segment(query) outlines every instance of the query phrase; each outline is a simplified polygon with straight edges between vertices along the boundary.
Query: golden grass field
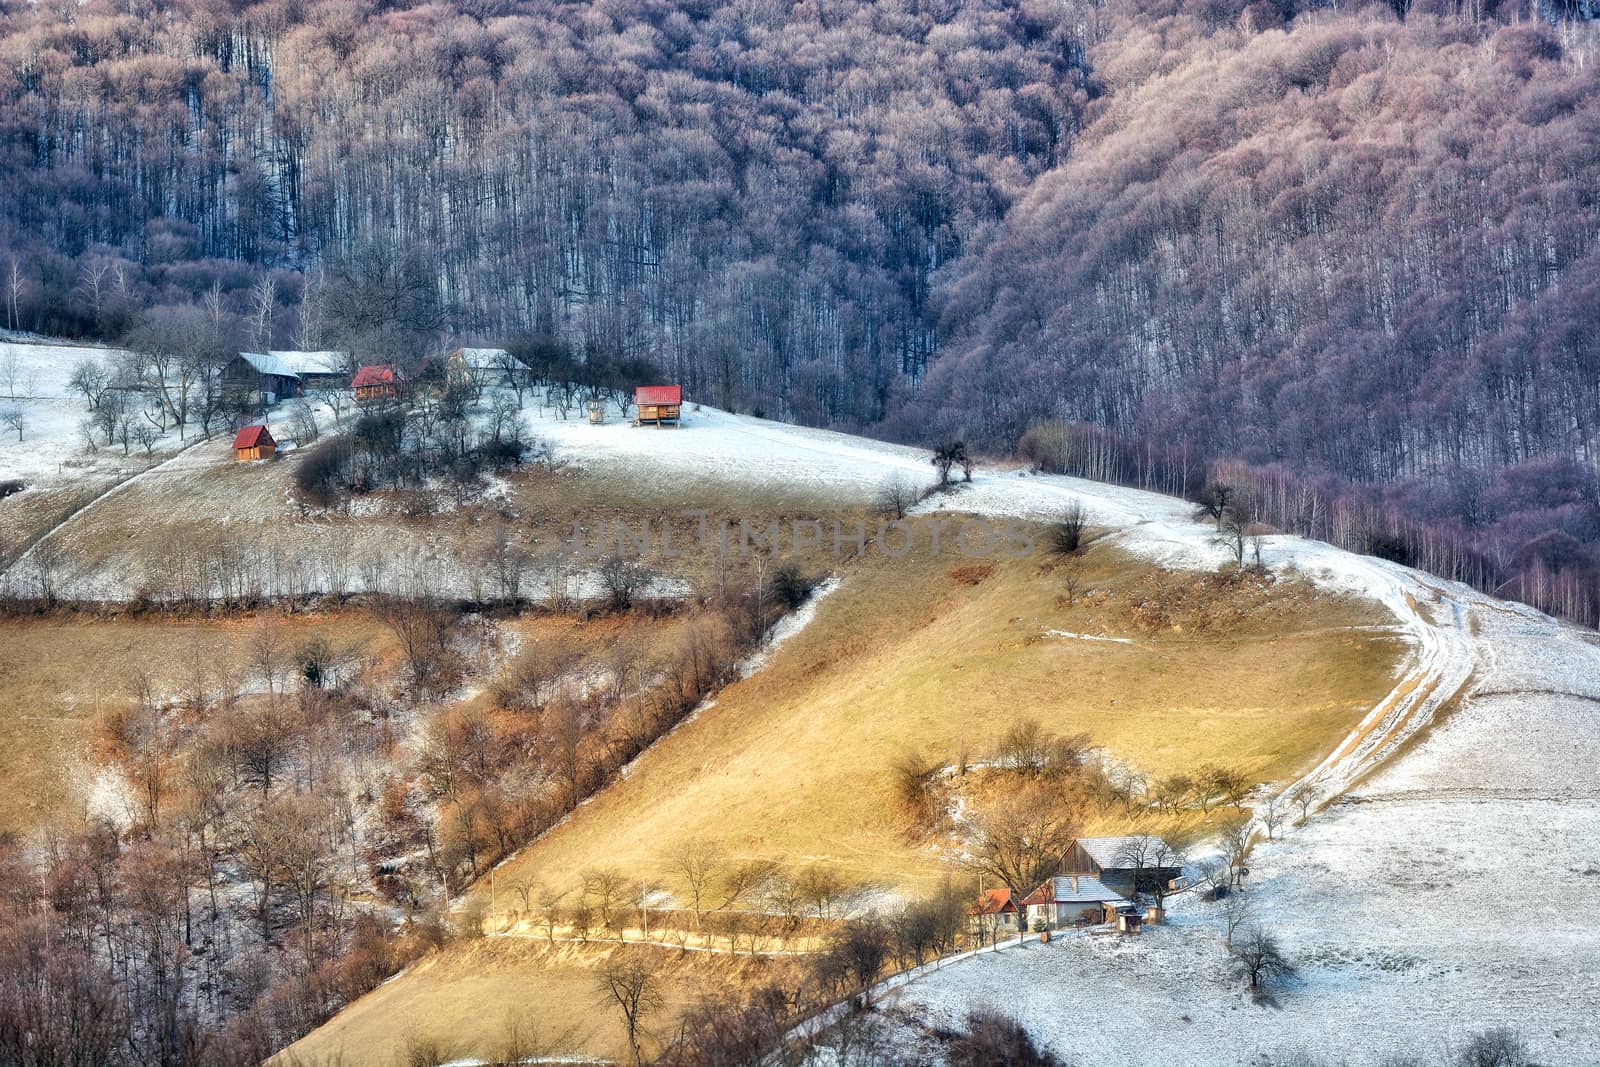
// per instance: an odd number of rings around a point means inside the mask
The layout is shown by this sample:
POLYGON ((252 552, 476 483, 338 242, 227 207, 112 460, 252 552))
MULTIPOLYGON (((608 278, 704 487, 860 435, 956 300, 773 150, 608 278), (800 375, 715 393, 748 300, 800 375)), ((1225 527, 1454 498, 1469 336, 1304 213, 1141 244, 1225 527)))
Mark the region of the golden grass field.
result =
MULTIPOLYGON (((935 883, 949 868, 931 848, 907 842, 892 794, 891 764, 912 748, 953 763, 962 750, 977 760, 1009 725, 1032 716, 1057 733, 1087 732, 1112 755, 1151 775, 1189 770, 1210 760, 1239 765, 1259 780, 1287 779, 1314 764, 1392 687, 1403 648, 1381 607, 1322 594, 1298 581, 1216 595, 1199 587, 1200 576, 1162 573, 1106 544, 1063 566, 1043 554, 987 566, 957 557, 889 559, 873 553, 839 568, 844 583, 819 605, 814 623, 775 653, 764 670, 723 690, 714 704, 640 756, 627 775, 496 872, 502 887, 526 879, 571 886, 585 869, 606 865, 674 886, 670 857, 691 838, 715 841, 731 856, 834 865, 852 879, 914 892, 935 883), (1050 630, 1131 639, 1126 643, 1048 636, 1050 630), (1078 587, 1071 605, 1062 596, 1069 567, 1078 587)), ((497 959, 494 969, 479 970, 472 947, 446 949, 433 972, 410 973, 357 1003, 294 1048, 303 1055, 341 1055, 356 1065, 393 1063, 395 1020, 428 1017, 461 1055, 493 1052, 479 1003, 544 1005, 555 1025, 567 1026, 582 978, 538 955, 497 959)), ((592 1055, 615 1055, 619 1038, 599 1028, 574 1047, 592 1055)), ((1113 833, 1126 825, 1085 826, 1113 833)))
POLYGON ((723 691, 715 705, 641 756, 629 775, 516 860, 503 874, 560 882, 604 863, 670 880, 670 857, 678 846, 695 837, 719 842, 732 855, 836 864, 855 879, 903 886, 931 881, 942 871, 936 855, 905 843, 891 792, 890 765, 909 749, 954 762, 961 750, 979 758, 1009 725, 1032 716, 1057 733, 1086 732, 1113 756, 1152 776, 1191 769, 1210 760, 1239 765, 1259 780, 1285 779, 1313 765, 1392 685, 1400 649, 1380 609, 1284 583, 1227 625, 1148 632, 1133 625, 1130 608, 1143 594, 1136 584, 1146 565, 1108 548, 1095 548, 1076 567, 1086 589, 1071 607, 1058 603, 1062 574, 1045 572, 1045 557, 999 563, 975 585, 961 584, 983 570, 957 558, 892 560, 873 554, 846 568, 842 587, 820 605, 815 623, 778 652, 764 671, 723 691), (1129 644, 1045 636, 1051 630, 1132 638, 1129 644))
POLYGON ((458 1057, 496 1058, 503 1048, 512 1023, 535 1036, 544 1054, 563 1055, 575 1049, 601 1060, 629 1061, 625 1033, 616 1007, 605 1000, 596 980, 601 967, 616 953, 644 955, 667 981, 664 1009, 646 1019, 651 1047, 670 1038, 674 1018, 702 993, 785 981, 795 965, 788 961, 598 942, 549 946, 536 938, 492 937, 454 945, 419 962, 401 976, 364 997, 356 1011, 346 1011, 271 1061, 284 1067, 326 1067, 401 1064, 409 1046, 430 1042, 447 1059, 458 1057))

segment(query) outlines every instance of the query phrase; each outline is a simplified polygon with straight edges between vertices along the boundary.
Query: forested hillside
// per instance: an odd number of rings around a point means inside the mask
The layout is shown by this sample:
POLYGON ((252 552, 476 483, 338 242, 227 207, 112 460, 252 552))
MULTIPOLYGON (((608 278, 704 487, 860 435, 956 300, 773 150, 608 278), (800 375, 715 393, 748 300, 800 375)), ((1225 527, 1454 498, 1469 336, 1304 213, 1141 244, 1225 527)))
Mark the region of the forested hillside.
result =
POLYGON ((1430 523, 1432 539, 1386 522, 1397 556, 1584 618, 1595 610, 1579 543, 1600 539, 1595 459, 1600 438, 1600 123, 1594 23, 1492 25, 1412 13, 1403 25, 1386 12, 1300 15, 1289 32, 1261 28, 1258 4, 1222 31, 1180 12, 1089 53, 1103 96, 1084 116, 1084 132, 1068 162, 1038 179, 992 243, 957 266, 942 310, 949 339, 928 400, 968 413, 968 428, 992 444, 1011 440, 1041 418, 1107 425, 1158 450, 1247 460, 1275 490, 1291 472, 1332 500, 1369 484, 1368 503, 1430 523), (1441 537, 1455 542, 1443 568, 1426 558, 1441 537))
MULTIPOLYGON (((863 424, 883 418, 894 388, 918 377, 936 346, 930 300, 933 274, 994 222, 1037 173, 1065 158, 1083 97, 1078 12, 1058 4, 537 3, 496 0, 417 5, 272 0, 252 5, 93 2, 80 6, 25 6, 6 19, 1 94, 6 188, 0 241, 21 255, 23 324, 57 330, 105 328, 78 317, 104 308, 63 307, 84 260, 129 259, 138 303, 194 299, 218 277, 235 289, 250 281, 232 262, 313 273, 372 246, 424 255, 451 328, 488 337, 527 329, 665 364, 697 394, 812 421, 863 424)), ((341 343, 337 323, 313 314, 303 330, 305 344, 341 343)))
POLYGON ((1296 0, 1028 0, 766 3, 280 0, 89 3, 0 7, 0 325, 125 340, 154 309, 206 304, 211 346, 341 347, 361 355, 421 355, 447 340, 555 334, 586 358, 651 360, 698 399, 739 410, 909 439, 955 434, 1003 451, 1040 420, 1101 426, 1146 463, 1134 474, 1086 469, 1182 492, 1233 460, 1261 479, 1367 508, 1347 543, 1432 565, 1411 521, 1450 541, 1448 573, 1582 617, 1594 616, 1600 489, 1594 462, 1600 423, 1600 33, 1591 0, 1310 5, 1296 0))

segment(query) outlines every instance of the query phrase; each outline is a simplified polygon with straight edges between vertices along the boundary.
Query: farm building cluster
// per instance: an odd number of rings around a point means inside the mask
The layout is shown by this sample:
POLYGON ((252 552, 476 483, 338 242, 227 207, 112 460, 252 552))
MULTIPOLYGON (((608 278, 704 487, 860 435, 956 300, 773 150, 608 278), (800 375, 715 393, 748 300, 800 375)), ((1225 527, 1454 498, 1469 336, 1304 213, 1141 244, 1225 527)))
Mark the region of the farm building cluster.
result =
MULTIPOLYGON (((494 385, 519 386, 532 381, 534 371, 508 350, 499 348, 459 347, 439 357, 427 357, 408 368, 394 362, 363 364, 338 351, 295 351, 241 352, 224 366, 220 376, 221 389, 240 409, 262 412, 282 402, 315 394, 346 393, 362 404, 401 400, 418 392, 475 389, 494 385)), ((633 425, 674 426, 681 425, 682 388, 674 385, 640 385, 617 400, 624 415, 630 406, 635 411, 633 425)), ((265 424, 252 424, 240 430, 233 444, 237 461, 272 459, 278 446, 265 424)), ((589 422, 604 422, 605 402, 597 397, 587 404, 589 422)))
POLYGON ((1161 838, 1151 835, 1076 838, 1055 876, 1047 878, 1018 901, 1009 887, 985 889, 968 912, 977 933, 993 937, 1030 930, 1040 932, 1070 927, 1109 924, 1124 933, 1138 933, 1146 922, 1160 922, 1162 915, 1160 900, 1166 891, 1176 887, 1183 876, 1182 864, 1174 850, 1161 838))

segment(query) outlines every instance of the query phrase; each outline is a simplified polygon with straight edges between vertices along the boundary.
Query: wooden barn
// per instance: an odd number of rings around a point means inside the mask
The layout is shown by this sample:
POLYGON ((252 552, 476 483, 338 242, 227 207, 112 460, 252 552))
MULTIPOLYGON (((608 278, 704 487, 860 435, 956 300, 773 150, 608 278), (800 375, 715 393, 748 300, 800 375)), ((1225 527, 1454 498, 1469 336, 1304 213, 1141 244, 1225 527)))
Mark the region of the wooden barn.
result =
POLYGON ((452 387, 510 386, 510 375, 517 375, 526 380, 529 372, 519 359, 503 348, 462 347, 451 351, 444 356, 443 369, 447 384, 452 387))
POLYGON ((271 350, 266 354, 280 365, 298 376, 301 391, 336 389, 344 388, 349 376, 348 368, 349 362, 344 353, 336 351, 282 350, 271 350))
POLYGON ((256 424, 244 427, 236 436, 233 445, 237 462, 246 462, 258 460, 269 460, 275 457, 276 449, 276 442, 265 425, 256 424))
POLYGON ((245 397, 251 404, 269 405, 301 395, 303 388, 300 375, 291 367, 275 356, 267 353, 241 352, 224 366, 220 376, 221 387, 225 395, 245 397))
POLYGON ((1152 835, 1077 838, 1062 864, 1063 873, 1088 876, 1127 896, 1150 892, 1158 886, 1169 886, 1183 875, 1182 867, 1176 853, 1162 838, 1152 835))
POLYGON ((375 365, 365 365, 359 368, 351 383, 358 401, 369 401, 396 398, 403 379, 395 366, 391 364, 379 364, 375 365))
POLYGON ((634 401, 636 408, 635 425, 681 425, 680 415, 682 399, 680 386, 675 385, 659 386, 640 386, 635 389, 634 401))

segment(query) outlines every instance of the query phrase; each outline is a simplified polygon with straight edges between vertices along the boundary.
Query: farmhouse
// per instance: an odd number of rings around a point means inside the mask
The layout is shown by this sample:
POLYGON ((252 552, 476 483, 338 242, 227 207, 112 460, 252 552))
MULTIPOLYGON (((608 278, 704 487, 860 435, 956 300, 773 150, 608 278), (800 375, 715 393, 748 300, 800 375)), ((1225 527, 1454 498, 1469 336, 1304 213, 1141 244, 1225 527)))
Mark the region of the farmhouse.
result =
POLYGON ((244 396, 252 403, 270 405, 302 394, 301 376, 287 364, 272 354, 243 352, 225 365, 220 376, 221 387, 225 395, 244 396))
POLYGON ((680 425, 681 387, 677 385, 640 386, 635 389, 634 401, 636 408, 635 425, 680 425))
POLYGON ((237 463, 258 460, 269 460, 275 457, 276 443, 265 425, 256 424, 242 428, 236 436, 233 446, 237 463))
POLYGON ((1025 898, 1022 904, 1029 927, 1054 927, 1082 923, 1114 922, 1120 910, 1131 907, 1133 903, 1095 878, 1085 875, 1063 875, 1048 880, 1025 898))
POLYGON ((972 918, 974 927, 981 933, 991 933, 1017 930, 1019 910, 1011 898, 1010 890, 1005 888, 983 890, 977 902, 969 910, 968 914, 972 918))
POLYGON ((391 364, 364 365, 358 370, 351 383, 358 401, 366 401, 393 398, 397 396, 399 386, 403 380, 396 367, 391 364))
POLYGON ((1167 886, 1182 876, 1182 867, 1176 852, 1162 838, 1152 835, 1130 835, 1128 836, 1078 838, 1066 855, 1062 868, 1063 873, 1088 876, 1126 896, 1150 892, 1158 887, 1167 886))

